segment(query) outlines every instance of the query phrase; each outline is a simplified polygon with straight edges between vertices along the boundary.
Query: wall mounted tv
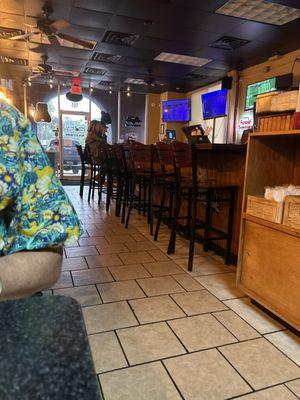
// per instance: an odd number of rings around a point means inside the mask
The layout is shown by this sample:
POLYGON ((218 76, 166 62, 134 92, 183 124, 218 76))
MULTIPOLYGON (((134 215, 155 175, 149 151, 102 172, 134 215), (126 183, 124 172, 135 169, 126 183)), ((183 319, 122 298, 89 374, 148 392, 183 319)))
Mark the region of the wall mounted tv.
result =
POLYGON ((202 100, 202 104, 203 118, 206 119, 210 119, 219 117, 226 116, 227 91, 226 89, 222 89, 224 90, 220 90, 212 92, 211 92, 201 95, 202 100))
POLYGON ((190 99, 182 99, 184 100, 180 100, 164 101, 162 103, 162 118, 163 122, 186 122, 190 121, 191 117, 191 106, 190 99))
POLYGON ((254 104, 256 100, 256 96, 260 94, 267 93, 276 90, 276 78, 274 77, 269 79, 248 85, 247 87, 246 94, 245 106, 245 110, 251 110, 254 108, 254 104))

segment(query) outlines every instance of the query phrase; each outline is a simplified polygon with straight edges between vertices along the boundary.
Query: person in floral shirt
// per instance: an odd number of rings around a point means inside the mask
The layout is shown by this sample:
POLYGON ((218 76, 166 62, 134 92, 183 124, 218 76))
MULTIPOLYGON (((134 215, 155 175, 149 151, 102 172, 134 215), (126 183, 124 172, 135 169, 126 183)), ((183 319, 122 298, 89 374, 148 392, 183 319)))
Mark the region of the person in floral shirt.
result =
POLYGON ((26 250, 35 250, 60 246, 79 239, 81 232, 79 220, 59 180, 56 176, 42 147, 32 129, 30 122, 17 110, 5 102, 0 100, 0 257, 26 250))

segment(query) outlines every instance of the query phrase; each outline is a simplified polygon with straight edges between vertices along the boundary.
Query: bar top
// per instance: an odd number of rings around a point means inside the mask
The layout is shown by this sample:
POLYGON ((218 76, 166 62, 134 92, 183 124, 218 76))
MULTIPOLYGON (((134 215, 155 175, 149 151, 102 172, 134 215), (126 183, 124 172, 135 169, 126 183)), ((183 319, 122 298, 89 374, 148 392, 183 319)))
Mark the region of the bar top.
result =
POLYGON ((202 151, 221 152, 219 153, 226 152, 237 152, 246 153, 246 151, 247 145, 243 144, 222 144, 216 143, 214 144, 210 143, 206 143, 204 144, 196 144, 196 147, 197 151, 202 151))

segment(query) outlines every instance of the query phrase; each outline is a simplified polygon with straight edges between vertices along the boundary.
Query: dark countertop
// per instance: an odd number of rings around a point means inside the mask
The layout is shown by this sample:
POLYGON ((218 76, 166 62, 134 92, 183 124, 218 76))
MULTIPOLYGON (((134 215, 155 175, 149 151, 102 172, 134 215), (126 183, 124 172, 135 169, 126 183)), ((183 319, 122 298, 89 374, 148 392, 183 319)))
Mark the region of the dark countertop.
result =
POLYGON ((92 360, 80 305, 73 299, 61 296, 44 296, 12 301, 0 302, 0 400, 100 400, 99 388, 92 360))
POLYGON ((219 153, 226 152, 239 152, 246 153, 247 146, 243 144, 229 144, 213 143, 215 144, 210 143, 207 143, 203 144, 197 144, 196 147, 197 151, 202 151, 221 152, 219 153))

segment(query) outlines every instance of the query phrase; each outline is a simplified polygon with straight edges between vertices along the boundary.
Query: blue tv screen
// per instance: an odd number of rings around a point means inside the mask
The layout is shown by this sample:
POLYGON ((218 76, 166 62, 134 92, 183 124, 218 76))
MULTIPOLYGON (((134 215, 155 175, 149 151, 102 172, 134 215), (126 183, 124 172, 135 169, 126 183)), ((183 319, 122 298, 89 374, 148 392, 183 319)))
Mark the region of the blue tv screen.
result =
POLYGON ((164 101, 162 103, 162 116, 163 122, 186 122, 190 121, 191 116, 191 112, 190 99, 186 99, 182 100, 164 101))
POLYGON ((208 93, 202 95, 202 102, 203 118, 205 119, 209 119, 227 115, 226 114, 227 91, 225 88, 224 90, 220 90, 208 93))

